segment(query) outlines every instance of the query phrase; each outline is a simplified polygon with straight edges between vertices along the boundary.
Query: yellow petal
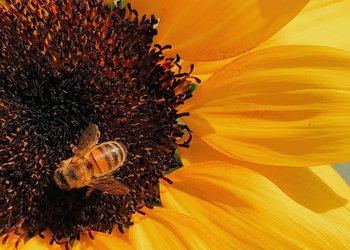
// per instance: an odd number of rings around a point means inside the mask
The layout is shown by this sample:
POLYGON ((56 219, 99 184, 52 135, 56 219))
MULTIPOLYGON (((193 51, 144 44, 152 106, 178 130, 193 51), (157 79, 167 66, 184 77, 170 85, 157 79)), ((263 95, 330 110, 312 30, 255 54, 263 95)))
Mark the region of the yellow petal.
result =
POLYGON ((166 5, 169 1, 165 0, 152 0, 148 1, 142 0, 130 0, 126 1, 129 2, 131 4, 132 8, 136 9, 138 11, 139 15, 147 15, 148 17, 153 14, 157 18, 161 18, 162 16, 163 11, 166 5))
POLYGON ((80 241, 76 241, 73 247, 73 250, 84 250, 105 249, 133 249, 131 245, 125 241, 113 235, 103 233, 99 232, 93 232, 94 238, 92 241, 89 236, 85 234, 81 234, 81 239, 80 241))
MULTIPOLYGON (((302 179, 294 179, 296 193, 293 194, 292 185, 293 179, 289 180, 287 192, 264 176, 252 170, 240 166, 222 162, 207 162, 200 164, 196 164, 176 171, 167 176, 174 182, 173 186, 162 181, 161 186, 161 198, 164 207, 184 214, 193 217, 211 229, 214 235, 220 236, 225 244, 229 245, 233 249, 241 248, 248 249, 264 248, 269 249, 347 249, 350 238, 349 229, 326 217, 319 211, 315 211, 293 199, 303 195, 312 198, 324 210, 330 211, 335 210, 344 205, 348 201, 334 192, 316 176, 308 175, 302 179), (311 197, 320 194, 320 197, 311 197), (326 194, 321 194, 323 190, 326 194)), ((350 218, 349 211, 342 219, 348 222, 350 218)), ((295 171, 306 171, 306 169, 294 168, 295 171)), ((290 178, 295 176, 290 174, 290 178)))
POLYGON ((180 148, 181 159, 185 167, 195 163, 217 160, 225 161, 252 169, 267 178, 280 188, 285 194, 303 206, 315 211, 323 212, 323 216, 337 221, 337 223, 342 224, 350 233, 350 223, 344 219, 348 214, 350 210, 350 203, 345 204, 343 197, 347 200, 350 200, 350 191, 349 187, 334 169, 330 166, 322 166, 309 168, 279 167, 263 166, 241 161, 235 160, 224 155, 214 149, 208 145, 194 134, 190 149, 180 148), (337 209, 328 209, 332 207, 341 206, 337 209), (331 200, 326 197, 333 197, 331 200), (300 179, 303 183, 299 184, 300 179))
POLYGON ((160 22, 158 28, 158 34, 155 38, 155 43, 164 44, 169 44, 173 46, 171 54, 178 53, 183 59, 193 61, 202 61, 222 59, 238 55, 255 47, 270 37, 295 17, 306 4, 309 0, 298 0, 294 1, 284 0, 270 0, 258 1, 254 0, 236 1, 229 0, 217 1, 208 1, 194 0, 192 1, 182 0, 176 1, 165 1, 166 5, 160 17, 160 22))
POLYGON ((346 221, 350 213, 348 200, 350 199, 350 189, 349 187, 338 173, 329 165, 306 168, 300 168, 286 167, 282 168, 278 167, 273 167, 253 166, 251 165, 248 167, 259 173, 268 179, 281 189, 284 193, 299 204, 308 209, 321 214, 325 218, 327 218, 337 222, 337 224, 345 226, 350 233, 350 224, 346 221))
POLYGON ((183 119, 189 124, 190 128, 208 144, 217 150, 231 157, 266 165, 293 166, 313 166, 348 161, 350 149, 350 53, 325 47, 303 46, 282 46, 254 52, 241 57, 219 71, 201 85, 184 107, 192 116, 183 119))
POLYGON ((228 58, 226 59, 214 61, 200 62, 195 62, 195 63, 187 61, 182 62, 181 66, 182 66, 183 71, 188 72, 190 71, 190 65, 194 63, 194 70, 192 74, 191 75, 198 78, 203 82, 209 78, 214 73, 221 68, 234 60, 234 58, 228 58))
POLYGON ((317 167, 311 168, 311 171, 320 179, 332 190, 338 195, 345 198, 348 202, 343 206, 336 209, 331 209, 322 214, 324 217, 336 221, 340 225, 344 227, 344 231, 350 232, 350 225, 347 218, 350 212, 350 202, 349 204, 350 197, 350 193, 348 184, 344 180, 334 169, 334 168, 328 165, 326 169, 324 166, 317 167))
POLYGON ((124 233, 121 233, 118 228, 119 227, 115 226, 111 234, 112 235, 117 237, 117 238, 121 239, 126 242, 129 243, 129 232, 128 230, 124 228, 123 231, 124 229, 124 233))
POLYGON ((233 61, 233 58, 228 58, 226 59, 214 61, 201 62, 197 62, 193 63, 193 62, 184 61, 181 65, 185 71, 189 71, 191 63, 192 64, 194 64, 194 73, 199 74, 212 74, 224 66, 233 61))
POLYGON ((37 235, 30 239, 26 242, 21 250, 33 250, 31 249, 40 250, 65 250, 65 245, 63 244, 56 244, 55 242, 51 245, 50 243, 52 235, 50 232, 45 232, 42 234, 46 237, 43 239, 37 235))
POLYGON ((226 161, 231 161, 230 157, 221 153, 208 145, 198 136, 196 134, 193 134, 192 140, 190 143, 190 148, 179 148, 179 152, 181 157, 181 160, 186 168, 187 163, 197 163, 205 161, 211 161, 215 160, 226 161))
MULTIPOLYGON (((81 238, 80 241, 75 241, 73 245, 72 250, 78 250, 109 249, 133 249, 130 244, 121 239, 120 239, 115 236, 99 232, 91 232, 94 236, 94 240, 91 240, 89 236, 85 234, 81 234, 81 238)), ((43 239, 38 236, 33 237, 29 241, 24 244, 23 250, 66 250, 64 243, 60 245, 55 243, 52 245, 49 244, 51 239, 51 234, 47 232, 44 234, 45 238, 43 239)))
MULTIPOLYGON (((15 249, 15 246, 17 241, 19 237, 19 236, 12 234, 10 234, 5 244, 2 244, 3 241, 6 236, 6 235, 1 236, 0 239, 0 249, 3 250, 11 250, 15 249)), ((18 245, 18 248, 16 249, 20 250, 22 249, 24 242, 24 240, 21 240, 18 245)))
POLYGON ((218 238, 212 236, 211 231, 199 222, 187 216, 159 207, 155 207, 153 210, 145 209, 146 216, 137 214, 133 215, 133 220, 135 224, 130 228, 130 242, 137 250, 172 249, 222 249, 223 245, 221 243, 220 237, 218 238))
POLYGON ((312 0, 300 13, 300 14, 281 30, 265 42, 261 47, 270 47, 290 44, 319 45, 327 46, 349 50, 350 48, 350 34, 349 30, 350 24, 350 20, 349 16, 350 10, 350 1, 346 0, 341 1, 337 0, 312 0))

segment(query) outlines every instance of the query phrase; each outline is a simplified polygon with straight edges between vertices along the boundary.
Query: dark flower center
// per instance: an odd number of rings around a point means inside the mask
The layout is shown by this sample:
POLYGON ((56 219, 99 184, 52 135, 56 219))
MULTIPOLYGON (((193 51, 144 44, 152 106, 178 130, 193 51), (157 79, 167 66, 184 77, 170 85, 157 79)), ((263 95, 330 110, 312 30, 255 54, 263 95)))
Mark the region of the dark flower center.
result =
POLYGON ((188 146, 188 141, 179 145, 178 140, 188 132, 187 126, 178 123, 178 119, 185 114, 177 113, 177 107, 190 97, 190 73, 182 73, 178 64, 179 58, 165 58, 161 52, 169 46, 152 45, 157 20, 153 16, 148 20, 144 15, 141 19, 132 8, 109 7, 96 0, 59 0, 55 1, 37 0, 7 1, 0 5, 0 211, 0 234, 15 233, 29 238, 49 228, 54 240, 79 238, 79 233, 88 229, 109 233, 116 224, 120 231, 132 224, 130 216, 144 206, 150 207, 160 204, 158 184, 166 172, 181 166, 174 155, 178 146, 188 146), (126 163, 113 175, 129 187, 132 192, 123 196, 104 194, 96 189, 89 197, 85 198, 86 188, 69 191, 59 190, 52 177, 58 163, 72 156, 70 144, 76 144, 84 129, 91 123, 97 124, 101 132, 100 142, 114 140, 124 143, 128 152, 126 163), (177 72, 170 70, 178 66, 177 72))

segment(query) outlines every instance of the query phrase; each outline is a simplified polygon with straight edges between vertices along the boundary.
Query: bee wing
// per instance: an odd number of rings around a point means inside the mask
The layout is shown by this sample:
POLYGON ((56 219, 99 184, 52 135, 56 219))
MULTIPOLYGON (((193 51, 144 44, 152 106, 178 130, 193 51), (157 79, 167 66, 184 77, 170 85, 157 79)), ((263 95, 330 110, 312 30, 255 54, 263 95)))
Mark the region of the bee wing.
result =
POLYGON ((115 179, 113 175, 109 174, 93 179, 91 179, 86 185, 102 191, 109 194, 122 195, 127 194, 130 190, 126 185, 119 181, 115 179))
POLYGON ((78 145, 74 151, 74 153, 84 151, 84 149, 88 149, 96 145, 98 142, 100 136, 100 132, 98 126, 95 124, 90 124, 85 130, 79 140, 78 145))

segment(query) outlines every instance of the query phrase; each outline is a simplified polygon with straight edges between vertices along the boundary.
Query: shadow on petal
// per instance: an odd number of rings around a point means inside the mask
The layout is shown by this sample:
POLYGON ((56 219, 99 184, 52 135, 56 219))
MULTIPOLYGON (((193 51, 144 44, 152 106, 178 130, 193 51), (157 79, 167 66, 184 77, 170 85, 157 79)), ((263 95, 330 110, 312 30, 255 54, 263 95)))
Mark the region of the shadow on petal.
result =
MULTIPOLYGON (((348 198, 344 198, 339 195, 317 175, 313 172, 313 168, 308 168, 278 167, 272 166, 268 167, 264 166, 250 166, 254 170, 267 178, 280 188, 283 192, 296 202, 305 207, 317 213, 323 213, 343 206, 348 203, 348 198)), ((322 166, 314 168, 324 168, 324 171, 328 172, 331 178, 332 175, 338 175, 331 166, 322 166)), ((344 182, 340 176, 339 178, 340 181, 344 182)))
POLYGON ((146 214, 145 216, 137 214, 133 214, 133 220, 135 224, 130 228, 130 243, 137 249, 153 250, 160 249, 223 249, 224 246, 220 237, 215 237, 212 233, 211 229, 208 228, 199 221, 194 219, 190 216, 186 216, 168 209, 159 207, 155 207, 151 210, 146 208, 143 209, 146 214))
POLYGON ((189 99, 183 110, 190 112, 190 116, 183 119, 195 133, 203 139, 207 144, 226 155, 239 160, 265 165, 297 167, 305 167, 349 161, 350 139, 350 114, 349 110, 350 90, 348 82, 350 75, 349 67, 350 61, 350 53, 326 47, 308 46, 283 46, 258 51, 244 55, 218 71, 205 82, 194 92, 193 98, 189 99))
MULTIPOLYGON (((350 198, 350 189, 336 171, 331 166, 322 166, 310 168, 302 168, 259 165, 231 158, 221 153, 208 145, 199 136, 193 136, 193 140, 190 149, 181 149, 180 153, 184 163, 188 165, 208 161, 221 160, 249 168, 260 174, 268 179, 281 189, 284 193, 296 202, 312 211, 320 213, 329 211, 345 205, 350 198), (319 172, 328 177, 331 181, 325 182, 326 178, 321 179, 319 172), (339 186, 337 193, 335 190, 336 185, 339 186)), ((182 186, 180 179, 179 189, 184 188, 187 185, 182 186)), ((208 185, 214 185, 210 183, 208 185)))
MULTIPOLYGON (((350 214, 347 207, 343 206, 345 200, 338 195, 340 185, 335 189, 337 193, 327 190, 318 202, 319 209, 312 207, 315 211, 309 209, 310 205, 305 202, 306 196, 297 197, 301 203, 297 202, 287 194, 286 190, 291 191, 293 185, 300 192, 310 192, 310 196, 329 188, 320 178, 316 178, 312 175, 306 175, 315 189, 321 189, 315 193, 312 188, 303 189, 306 179, 300 180, 292 178, 289 179, 290 186, 286 186, 284 191, 267 177, 253 170, 238 164, 223 162, 203 162, 186 167, 170 174, 169 178, 174 181, 173 186, 161 181, 161 197, 164 207, 183 213, 196 219, 212 229, 215 235, 225 235, 225 243, 232 247, 282 249, 309 248, 314 249, 323 248, 346 249, 346 244, 350 239, 349 231, 350 227, 346 223, 350 218, 350 214), (231 198, 236 196, 240 199, 231 198), (307 206, 300 204, 304 202, 307 206)), ((331 172, 317 169, 315 176, 323 177, 331 172)), ((289 177, 294 176, 291 168, 289 177)), ((331 176, 333 182, 337 176, 331 176)), ((297 171, 301 168, 293 168, 297 171)))

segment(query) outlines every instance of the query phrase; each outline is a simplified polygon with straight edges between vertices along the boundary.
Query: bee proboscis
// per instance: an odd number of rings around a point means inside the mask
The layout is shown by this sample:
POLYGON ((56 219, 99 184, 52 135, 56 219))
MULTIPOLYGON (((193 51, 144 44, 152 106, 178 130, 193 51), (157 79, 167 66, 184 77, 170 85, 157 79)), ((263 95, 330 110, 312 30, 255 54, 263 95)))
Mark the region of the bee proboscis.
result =
POLYGON ((126 148, 120 142, 114 141, 109 141, 98 144, 100 133, 98 126, 94 124, 90 124, 85 130, 80 138, 77 146, 72 146, 73 156, 61 162, 59 166, 54 173, 54 180, 58 187, 64 190, 78 189, 86 186, 90 187, 87 193, 87 197, 91 193, 93 189, 97 189, 103 191, 104 193, 120 195, 126 194, 130 191, 128 187, 113 176, 113 173, 119 169, 125 162, 127 154, 126 148))

